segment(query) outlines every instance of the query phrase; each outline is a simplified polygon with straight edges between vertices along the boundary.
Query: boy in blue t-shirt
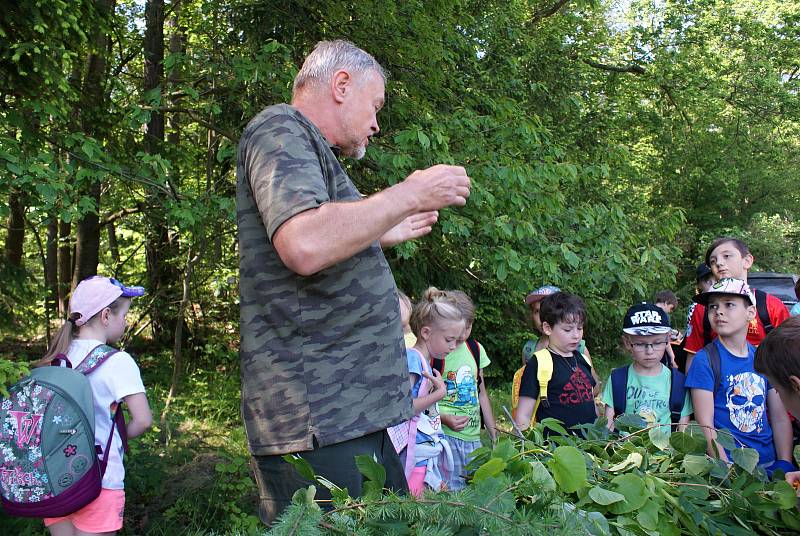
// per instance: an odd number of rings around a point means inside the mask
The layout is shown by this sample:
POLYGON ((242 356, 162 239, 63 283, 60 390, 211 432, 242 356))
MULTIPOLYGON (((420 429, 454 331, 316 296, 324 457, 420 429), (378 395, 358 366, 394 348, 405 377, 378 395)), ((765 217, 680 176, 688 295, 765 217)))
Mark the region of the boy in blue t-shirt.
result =
POLYGON ((708 454, 727 461, 728 455, 716 442, 716 429, 728 429, 738 443, 758 451, 761 465, 770 467, 779 459, 791 464, 792 437, 791 427, 786 410, 778 394, 765 377, 755 372, 754 365, 755 348, 747 342, 747 329, 756 316, 755 299, 745 281, 737 279, 723 278, 706 291, 693 299, 708 308, 711 326, 719 336, 714 340, 711 358, 707 347, 697 353, 688 372, 686 386, 690 388, 697 422, 704 427, 703 432, 706 437, 708 454), (714 353, 718 354, 719 372, 716 378, 712 366, 714 353))

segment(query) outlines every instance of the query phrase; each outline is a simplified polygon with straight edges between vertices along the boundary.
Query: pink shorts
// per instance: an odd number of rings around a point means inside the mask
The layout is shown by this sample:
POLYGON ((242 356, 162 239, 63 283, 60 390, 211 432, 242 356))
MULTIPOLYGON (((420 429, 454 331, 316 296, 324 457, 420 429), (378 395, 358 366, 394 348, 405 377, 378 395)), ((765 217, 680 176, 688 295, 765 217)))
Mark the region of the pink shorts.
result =
POLYGON ((55 518, 44 518, 45 527, 66 521, 70 521, 74 527, 81 531, 91 533, 100 533, 116 531, 122 529, 125 500, 125 494, 124 490, 104 488, 96 499, 81 509, 68 516, 55 518))

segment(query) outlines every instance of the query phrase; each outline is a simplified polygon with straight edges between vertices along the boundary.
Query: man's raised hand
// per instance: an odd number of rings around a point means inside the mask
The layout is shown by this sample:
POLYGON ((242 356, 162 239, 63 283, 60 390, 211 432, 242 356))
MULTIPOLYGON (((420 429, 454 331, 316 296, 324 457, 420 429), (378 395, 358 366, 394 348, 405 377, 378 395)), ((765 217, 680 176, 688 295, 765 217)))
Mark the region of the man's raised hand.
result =
POLYGON ((450 206, 464 206, 470 194, 471 181, 464 167, 439 164, 423 170, 417 170, 407 177, 404 182, 413 189, 420 212, 433 211, 450 206))

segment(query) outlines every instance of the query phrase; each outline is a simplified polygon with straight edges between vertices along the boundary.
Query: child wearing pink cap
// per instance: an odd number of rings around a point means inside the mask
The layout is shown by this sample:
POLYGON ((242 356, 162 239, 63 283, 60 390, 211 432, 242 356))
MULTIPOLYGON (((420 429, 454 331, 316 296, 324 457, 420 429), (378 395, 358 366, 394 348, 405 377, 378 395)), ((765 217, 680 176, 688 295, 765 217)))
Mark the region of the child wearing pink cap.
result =
MULTIPOLYGON (((115 353, 91 374, 87 376, 93 392, 95 415, 95 443, 109 450, 108 463, 102 482, 102 490, 98 498, 76 512, 65 517, 43 519, 52 536, 72 536, 78 534, 113 534, 122 527, 125 498, 124 487, 123 444, 121 436, 115 431, 110 445, 105 445, 111 431, 113 416, 118 405, 123 402, 127 405, 130 419, 125 428, 128 438, 139 436, 151 426, 152 416, 138 367, 131 356, 123 350, 115 353)), ((98 346, 116 342, 123 335, 126 325, 126 315, 131 304, 131 298, 144 295, 143 287, 126 287, 113 278, 94 276, 80 282, 71 295, 69 317, 52 339, 48 352, 38 365, 48 365, 60 354, 65 354, 74 369, 98 346)))

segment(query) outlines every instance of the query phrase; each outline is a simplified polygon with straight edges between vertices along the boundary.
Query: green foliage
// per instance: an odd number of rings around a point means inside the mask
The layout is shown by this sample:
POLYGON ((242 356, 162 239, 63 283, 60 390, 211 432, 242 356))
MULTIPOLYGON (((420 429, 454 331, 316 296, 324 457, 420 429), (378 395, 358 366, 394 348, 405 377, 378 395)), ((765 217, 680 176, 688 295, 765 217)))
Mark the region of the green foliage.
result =
MULTIPOLYGON (((338 497, 331 511, 323 511, 314 503, 315 487, 298 490, 290 507, 268 534, 333 534, 343 532, 365 534, 438 534, 481 533, 634 535, 725 534, 739 535, 788 533, 800 527, 795 490, 784 480, 768 481, 763 470, 755 468, 759 455, 752 449, 732 448, 733 466, 705 456, 705 442, 697 424, 691 424, 685 432, 674 433, 665 444, 657 433, 658 427, 643 427, 620 418, 616 426, 627 431, 623 437, 610 437, 602 421, 586 427, 588 441, 571 436, 554 436, 532 448, 523 448, 543 435, 545 424, 541 423, 527 433, 528 442, 503 438, 493 447, 478 448, 469 467, 476 469, 466 490, 458 493, 427 493, 421 499, 371 491, 364 498, 338 497)), ((370 482, 383 482, 370 457, 359 458, 359 470, 370 482)), ((311 466, 295 463, 305 477, 315 480, 311 466)))

